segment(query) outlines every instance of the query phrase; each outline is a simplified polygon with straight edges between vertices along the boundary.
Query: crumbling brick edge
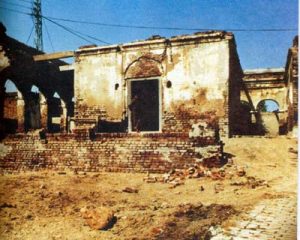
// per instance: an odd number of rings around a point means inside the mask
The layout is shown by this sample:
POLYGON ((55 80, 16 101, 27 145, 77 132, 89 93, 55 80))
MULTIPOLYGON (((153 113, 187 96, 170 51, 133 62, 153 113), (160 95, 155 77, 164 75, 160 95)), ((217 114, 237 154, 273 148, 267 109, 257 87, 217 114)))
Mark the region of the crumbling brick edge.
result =
POLYGON ((162 173, 168 172, 172 169, 183 169, 194 165, 198 163, 203 163, 215 166, 222 164, 223 158, 223 143, 214 137, 209 136, 195 137, 191 138, 188 134, 182 133, 106 133, 88 135, 90 134, 47 134, 19 134, 9 135, 0 142, 0 173, 16 173, 29 171, 50 170, 58 171, 91 172, 99 172, 103 171, 114 172, 139 172, 162 173))

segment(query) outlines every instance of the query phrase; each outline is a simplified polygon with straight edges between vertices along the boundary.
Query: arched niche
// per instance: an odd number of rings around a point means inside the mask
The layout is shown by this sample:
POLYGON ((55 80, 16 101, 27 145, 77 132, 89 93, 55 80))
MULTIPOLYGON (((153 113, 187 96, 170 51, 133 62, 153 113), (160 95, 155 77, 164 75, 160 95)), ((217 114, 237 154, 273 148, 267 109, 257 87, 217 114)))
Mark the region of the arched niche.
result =
POLYGON ((6 133, 10 133, 23 132, 24 130, 24 101, 22 93, 21 93, 17 87, 14 82, 9 79, 8 78, 4 84, 5 93, 4 91, 3 112, 3 120, 5 131, 6 133))
POLYGON ((162 66, 160 62, 154 59, 147 57, 140 57, 127 66, 125 73, 125 79, 126 79, 147 78, 160 76, 163 74, 163 70, 162 66))

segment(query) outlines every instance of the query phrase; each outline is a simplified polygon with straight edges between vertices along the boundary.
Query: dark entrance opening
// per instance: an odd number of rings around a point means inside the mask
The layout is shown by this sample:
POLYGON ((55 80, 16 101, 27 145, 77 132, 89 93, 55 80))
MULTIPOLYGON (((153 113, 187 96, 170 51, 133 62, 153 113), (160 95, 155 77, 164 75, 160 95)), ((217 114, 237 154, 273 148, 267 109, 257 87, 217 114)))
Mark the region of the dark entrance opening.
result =
POLYGON ((131 92, 130 96, 131 96, 129 108, 131 112, 131 119, 130 117, 131 125, 131 131, 159 131, 159 105, 160 107, 159 98, 159 82, 156 78, 155 80, 137 80, 131 81, 131 92))
POLYGON ((27 97, 28 98, 26 102, 25 103, 25 129, 26 131, 31 130, 38 129, 41 127, 41 123, 40 102, 40 97, 39 93, 31 92, 30 92, 27 97))

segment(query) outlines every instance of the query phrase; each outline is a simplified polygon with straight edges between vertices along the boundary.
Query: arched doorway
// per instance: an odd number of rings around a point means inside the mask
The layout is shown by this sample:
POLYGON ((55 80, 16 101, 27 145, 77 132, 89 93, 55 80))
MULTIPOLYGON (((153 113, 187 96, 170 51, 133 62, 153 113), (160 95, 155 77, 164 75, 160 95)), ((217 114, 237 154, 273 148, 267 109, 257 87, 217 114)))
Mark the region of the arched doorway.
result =
POLYGON ((47 106, 46 99, 39 89, 36 85, 32 85, 30 91, 27 95, 25 101, 25 129, 26 131, 38 129, 47 127, 45 119, 47 119, 47 106))
POLYGON ((48 115, 49 115, 48 122, 48 128, 49 132, 55 133, 58 132, 63 132, 67 130, 67 110, 65 102, 61 99, 60 95, 56 92, 55 92, 49 102, 48 115))
POLYGON ((4 95, 3 114, 3 120, 5 131, 6 133, 10 133, 23 132, 24 130, 24 102, 22 93, 20 92, 14 82, 8 79, 5 83, 4 85, 5 91, 4 95))
POLYGON ((128 126, 129 132, 137 132, 144 131, 146 132, 161 131, 162 127, 162 101, 161 78, 163 74, 163 69, 161 63, 153 58, 146 56, 142 56, 128 65, 125 74, 125 78, 127 81, 128 90, 127 94, 128 116, 128 126))
POLYGON ((278 102, 272 99, 265 99, 260 101, 257 105, 257 111, 260 119, 259 120, 259 126, 261 130, 261 133, 267 135, 271 135, 275 136, 279 134, 279 130, 280 126, 278 113, 280 108, 278 102))
POLYGON ((266 100, 261 100, 257 105, 257 111, 264 112, 275 112, 279 111, 279 105, 277 101, 270 99, 264 99, 266 100))
POLYGON ((160 83, 159 79, 143 79, 141 80, 129 80, 129 94, 128 92, 129 100, 129 108, 130 112, 129 117, 129 130, 134 132, 145 131, 160 131, 160 127, 161 111, 160 113, 161 106, 161 102, 160 95, 161 97, 160 83))

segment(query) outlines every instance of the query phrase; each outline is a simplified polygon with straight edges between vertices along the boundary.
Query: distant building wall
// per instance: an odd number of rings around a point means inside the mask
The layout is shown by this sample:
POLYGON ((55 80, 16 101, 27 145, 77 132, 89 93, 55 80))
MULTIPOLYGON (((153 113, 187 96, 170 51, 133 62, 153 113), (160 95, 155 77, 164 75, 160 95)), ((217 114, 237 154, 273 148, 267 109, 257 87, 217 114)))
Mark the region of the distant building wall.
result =
MULTIPOLYGON (((280 133, 286 133, 288 112, 287 93, 286 83, 284 77, 284 69, 278 68, 274 69, 264 69, 244 70, 243 87, 241 93, 241 102, 249 104, 249 110, 251 113, 252 123, 250 123, 252 126, 247 125, 241 126, 241 132, 248 134, 258 134, 277 135, 280 133), (259 105, 263 102, 269 100, 273 101, 277 103, 279 109, 274 113, 265 113, 259 109, 259 105), (245 130, 246 127, 249 130, 245 130)), ((243 119, 244 116, 248 117, 248 113, 241 111, 240 119, 243 119)), ((246 120, 242 120, 242 122, 246 122, 246 120)))

